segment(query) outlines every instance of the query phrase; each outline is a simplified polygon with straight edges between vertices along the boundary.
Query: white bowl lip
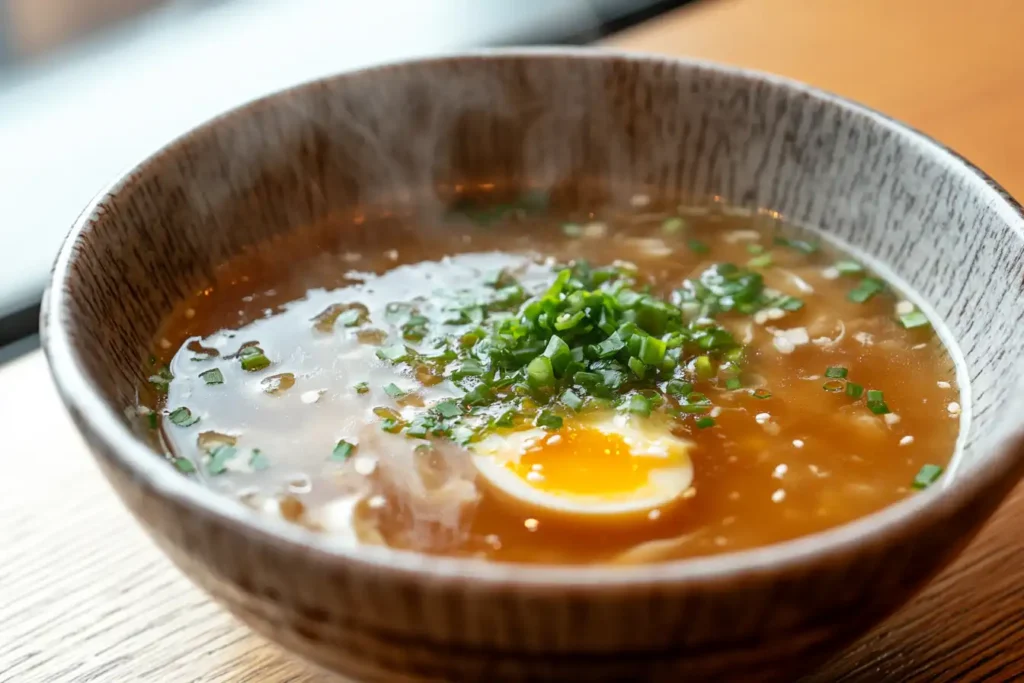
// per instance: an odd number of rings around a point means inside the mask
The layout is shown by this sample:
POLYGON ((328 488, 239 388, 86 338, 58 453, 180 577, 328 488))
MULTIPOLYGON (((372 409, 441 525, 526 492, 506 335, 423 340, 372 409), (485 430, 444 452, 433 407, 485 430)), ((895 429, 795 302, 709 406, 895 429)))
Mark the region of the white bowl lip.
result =
POLYGON ((905 538, 939 518, 957 513, 989 489, 1009 490, 1013 484, 999 481, 1019 477, 1024 467, 1024 422, 1001 439, 983 467, 972 467, 958 473, 956 478, 844 525, 777 544, 711 556, 628 566, 588 565, 529 565, 437 556, 340 542, 286 522, 265 519, 241 504, 177 473, 134 435, 117 412, 108 407, 95 383, 87 376, 62 318, 69 296, 66 286, 79 239, 100 219, 95 210, 193 134, 223 124, 244 111, 322 83, 399 68, 468 60, 561 58, 649 62, 708 71, 787 89, 864 117, 923 148, 971 182, 1002 219, 1024 241, 1024 209, 997 182, 956 152, 913 128, 856 102, 786 77, 705 60, 612 49, 580 47, 515 47, 479 49, 387 63, 307 81, 240 105, 180 135, 134 165, 97 194, 79 215, 65 239, 54 264, 41 311, 42 345, 60 395, 81 430, 106 448, 90 448, 96 458, 102 457, 140 483, 147 491, 168 499, 254 543, 270 546, 302 562, 375 574, 378 578, 482 590, 526 588, 537 591, 610 593, 640 588, 689 588, 761 578, 835 562, 887 537, 905 538))

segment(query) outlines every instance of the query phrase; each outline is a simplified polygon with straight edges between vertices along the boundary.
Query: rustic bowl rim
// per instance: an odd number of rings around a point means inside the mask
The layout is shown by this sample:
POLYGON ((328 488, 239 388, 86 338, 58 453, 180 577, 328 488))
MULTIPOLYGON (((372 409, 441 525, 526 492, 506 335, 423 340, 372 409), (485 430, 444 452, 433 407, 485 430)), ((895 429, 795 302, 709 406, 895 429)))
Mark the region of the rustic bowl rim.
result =
POLYGON ((195 126, 141 159, 102 189, 82 211, 64 240, 54 264, 41 311, 41 341, 54 380, 67 409, 105 449, 90 448, 96 458, 104 458, 146 484, 146 488, 257 542, 264 543, 305 561, 348 565, 350 569, 375 572, 380 578, 414 578, 435 583, 450 583, 564 589, 626 590, 640 586, 717 583, 799 569, 809 563, 853 553, 887 537, 902 538, 942 517, 945 512, 958 511, 1024 467, 1024 422, 1007 434, 979 466, 969 467, 950 480, 846 524, 781 543, 717 555, 630 566, 528 565, 426 555, 409 551, 354 545, 281 521, 264 519, 235 501, 179 474, 132 434, 121 415, 106 405, 98 389, 85 372, 63 316, 74 277, 71 269, 80 239, 105 218, 96 209, 130 183, 174 155, 185 140, 207 129, 229 125, 236 116, 279 99, 301 95, 323 82, 367 76, 409 66, 428 68, 448 62, 500 59, 563 59, 662 63, 668 66, 707 71, 794 92, 863 117, 922 148, 927 153, 971 183, 973 192, 986 199, 1024 244, 1024 209, 993 179, 958 153, 915 129, 856 102, 786 77, 701 59, 681 58, 636 51, 582 47, 520 47, 469 50, 417 59, 408 59, 320 77, 253 99, 195 126))

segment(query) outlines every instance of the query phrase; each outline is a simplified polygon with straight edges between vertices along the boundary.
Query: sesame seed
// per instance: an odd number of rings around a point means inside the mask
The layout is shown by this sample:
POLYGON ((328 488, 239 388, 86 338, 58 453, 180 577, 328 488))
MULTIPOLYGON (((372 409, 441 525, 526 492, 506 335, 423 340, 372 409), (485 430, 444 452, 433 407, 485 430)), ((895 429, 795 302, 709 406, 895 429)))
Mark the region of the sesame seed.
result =
POLYGON ((769 320, 778 320, 784 317, 786 313, 783 309, 775 307, 764 310, 769 320))
POLYGON ((961 406, 956 402, 952 402, 948 404, 947 409, 950 414, 955 415, 959 414, 961 411, 961 406))
POLYGON ((899 443, 900 446, 904 446, 912 444, 914 441, 914 437, 910 435, 902 437, 899 443))
POLYGON ((531 531, 535 531, 539 526, 539 521, 533 518, 529 518, 524 521, 524 526, 527 530, 531 531))
POLYGON ((901 418, 898 414, 894 413, 888 413, 883 416, 884 421, 890 426, 899 423, 901 418))
POLYGON ((772 493, 771 498, 773 502, 778 503, 782 502, 785 499, 786 495, 785 491, 783 489, 779 489, 772 493))
POLYGON ((834 280, 840 278, 840 273, 838 269, 834 267, 829 267, 822 270, 821 274, 824 279, 829 280, 834 280))
POLYGON ((649 196, 645 194, 636 194, 631 197, 630 202, 631 206, 635 208, 642 208, 647 206, 650 204, 651 200, 649 196))
POLYGON ((604 223, 596 222, 585 225, 583 231, 583 235, 584 237, 597 239, 605 236, 607 232, 607 227, 604 223))
POLYGON ((788 466, 785 464, 779 464, 774 470, 772 476, 775 478, 781 479, 788 471, 788 466))
POLYGON ((718 406, 714 406, 709 413, 709 417, 715 418, 719 417, 722 412, 722 408, 718 406))
POLYGON ((768 321, 768 317, 767 312, 763 310, 758 310, 754 315, 754 322, 760 325, 764 325, 768 321))
POLYGON ((768 422, 771 418, 770 413, 758 413, 755 417, 756 422, 759 424, 764 424, 768 422))
POLYGON ((385 256, 392 261, 397 261, 399 257, 399 253, 396 249, 392 249, 385 252, 385 256))
POLYGON ((527 481, 534 482, 539 482, 544 480, 544 476, 538 472, 534 471, 529 471, 526 476, 527 481))
POLYGON ((195 309, 190 307, 185 310, 184 315, 186 319, 191 319, 195 317, 196 313, 195 309))
POLYGON ((777 336, 773 340, 773 344, 776 350, 781 353, 787 355, 793 353, 795 346, 787 337, 777 336))
POLYGON ((804 445, 804 441, 799 439, 795 439, 792 443, 794 447, 798 448, 802 448, 804 445))
POLYGON ((937 384, 938 388, 943 389, 949 389, 951 388, 951 384, 949 382, 943 381, 938 381, 937 384))
POLYGON ((649 512, 647 516, 649 520, 654 521, 660 518, 661 514, 661 510, 654 509, 649 512))

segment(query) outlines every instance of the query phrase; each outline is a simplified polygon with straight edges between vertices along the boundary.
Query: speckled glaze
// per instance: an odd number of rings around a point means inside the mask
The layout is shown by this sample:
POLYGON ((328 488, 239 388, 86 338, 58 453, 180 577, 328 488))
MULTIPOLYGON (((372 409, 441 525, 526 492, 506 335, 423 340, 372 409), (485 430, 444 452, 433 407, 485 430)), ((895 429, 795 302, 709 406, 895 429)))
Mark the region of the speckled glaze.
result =
MULTIPOLYGON (((1024 220, 1019 206, 976 168, 927 138, 862 107, 784 79, 702 63, 584 50, 489 52, 381 67, 307 84, 245 106, 192 131, 144 161, 99 196, 74 225, 56 263, 42 318, 44 346, 64 401, 103 470, 127 506, 182 570, 253 628, 321 666, 362 680, 617 681, 790 680, 898 608, 965 545, 1021 475, 1024 464, 1024 335, 1017 334, 1024 309, 1024 220), (431 192, 437 185, 483 179, 544 185, 578 202, 607 201, 641 186, 674 197, 717 196, 734 205, 775 208, 797 223, 819 227, 878 259, 933 304, 961 347, 973 394, 973 413, 955 474, 941 485, 853 524, 777 546, 702 559, 628 568, 521 567, 344 547, 290 525, 259 520, 247 508, 180 476, 134 432, 124 409, 133 404, 149 339, 173 304, 208 281, 214 267, 235 253, 299 226, 322 222, 352 206, 411 201, 405 191, 431 192)), ((352 231, 354 245, 387 238, 352 231)))

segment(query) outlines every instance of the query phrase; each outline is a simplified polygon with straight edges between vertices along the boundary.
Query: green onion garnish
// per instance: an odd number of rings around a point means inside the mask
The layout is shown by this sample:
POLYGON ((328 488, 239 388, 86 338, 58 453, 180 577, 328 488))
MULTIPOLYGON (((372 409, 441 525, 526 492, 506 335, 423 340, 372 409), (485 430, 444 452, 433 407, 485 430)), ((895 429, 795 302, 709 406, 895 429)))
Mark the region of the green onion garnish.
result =
POLYGON ((695 423, 698 428, 702 429, 711 427, 715 426, 716 422, 714 418, 710 416, 703 416, 698 418, 695 423))
POLYGON ((215 368, 201 373, 198 375, 208 385, 216 385, 223 384, 224 378, 220 369, 215 368))
POLYGON ((847 296, 848 300, 858 303, 863 303, 869 300, 876 294, 884 290, 885 286, 883 282, 874 278, 864 278, 854 289, 849 292, 847 296))
POLYGON ((166 393, 170 382, 174 378, 170 371, 166 367, 161 369, 158 373, 149 377, 148 380, 157 392, 161 393, 166 393))
POLYGON ((911 329, 928 326, 930 322, 927 317, 923 312, 916 310, 900 316, 900 322, 903 327, 907 329, 911 329))
POLYGON ((208 473, 212 475, 218 475, 224 472, 227 467, 227 463, 237 455, 237 451, 235 447, 230 445, 219 445, 211 453, 211 459, 207 466, 208 473))
POLYGON ((194 473, 196 470, 195 465, 189 459, 182 457, 174 459, 173 463, 176 469, 181 472, 187 474, 194 473))
POLYGON ((845 390, 846 395, 854 399, 859 399, 864 391, 863 386, 852 382, 847 382, 845 390))
POLYGON ((638 357, 630 357, 626 363, 629 368, 638 379, 643 380, 646 373, 646 366, 638 357))
POLYGON ((560 399, 562 403, 574 411, 579 411, 583 406, 583 400, 575 393, 571 389, 567 389, 562 395, 560 399))
POLYGON ((711 360, 707 355, 697 357, 694 362, 694 368, 699 379, 709 379, 714 376, 715 370, 711 360))
POLYGON ((269 468, 270 464, 269 460, 265 454, 259 449, 252 449, 249 461, 249 467, 254 471, 261 471, 269 468))
POLYGON ((882 391, 878 390, 868 390, 866 398, 868 402, 880 402, 884 401, 884 396, 882 391))
POLYGON ((762 388, 759 388, 752 391, 751 394, 754 398, 761 400, 771 398, 772 395, 770 391, 762 388))
POLYGON ((550 359, 546 356, 536 356, 527 366, 527 376, 530 386, 536 389, 548 387, 553 385, 555 380, 553 367, 550 359))
POLYGON ((692 384, 677 380, 670 380, 665 385, 665 392, 670 395, 680 397, 685 396, 691 393, 693 389, 692 384))
POLYGON ((353 387, 357 394, 365 394, 370 391, 369 382, 363 381, 354 385, 353 387))
POLYGON ((746 248, 747 252, 752 255, 759 255, 765 253, 765 249, 762 245, 758 244, 748 244, 746 248))
POLYGON ((915 477, 912 484, 914 489, 922 490, 928 487, 932 484, 940 477, 943 472, 943 468, 933 464, 924 464, 915 477))
POLYGON ((773 259, 771 253, 764 253, 750 259, 747 264, 749 268, 767 268, 773 264, 773 259))
POLYGON ((573 223, 566 223, 562 225, 562 230, 565 235, 572 238, 580 237, 583 233, 583 228, 579 224, 573 223))
POLYGON ((833 379, 825 382, 822 387, 826 392, 833 393, 838 393, 844 391, 844 383, 840 380, 833 379))
POLYGON ((351 308, 341 313, 337 319, 337 323, 339 323, 346 327, 350 327, 358 325, 364 317, 361 311, 355 308, 351 308))
POLYGON ((687 245, 689 249, 695 253, 704 254, 710 252, 710 247, 706 244, 699 240, 693 239, 688 241, 687 245))
POLYGON ((563 424, 563 418, 547 410, 542 410, 535 419, 535 425, 549 431, 555 431, 561 428, 563 424))
POLYGON ((376 352, 376 356, 381 359, 393 363, 399 363, 405 361, 409 356, 408 349, 402 344, 378 348, 376 352))
POLYGON ((774 306, 781 309, 792 312, 798 311, 804 306, 804 302, 798 298, 787 295, 784 295, 774 302, 774 306))
POLYGON ((870 411, 875 414, 880 415, 888 414, 890 411, 886 403, 882 402, 869 402, 867 405, 870 411))
POLYGON ((462 415, 462 410, 459 405, 455 400, 444 400, 434 405, 432 409, 442 417, 448 419, 454 418, 462 415))
POLYGON ((650 399, 640 394, 634 394, 630 399, 628 410, 630 413, 640 415, 646 417, 650 416, 652 408, 650 399))
POLYGON ((200 418, 197 416, 193 415, 190 409, 186 407, 179 407, 172 411, 168 416, 170 421, 177 426, 182 427, 189 427, 199 422, 200 418))
POLYGON ((336 461, 343 461, 349 458, 355 450, 356 445, 342 439, 337 442, 333 449, 330 459, 336 461))
POLYGON ((272 363, 258 347, 248 347, 256 350, 255 352, 246 354, 241 357, 240 362, 242 369, 248 372, 255 372, 266 368, 272 363))
POLYGON ((833 266, 840 275, 856 275, 864 272, 864 269, 862 265, 852 260, 839 260, 833 266))
POLYGON ((788 247, 809 255, 818 251, 818 245, 808 241, 777 236, 774 239, 775 244, 788 247))
POLYGON ((739 390, 742 386, 742 381, 737 377, 731 377, 726 380, 725 385, 726 390, 739 390))
POLYGON ((385 393, 390 397, 397 400, 405 396, 407 392, 403 390, 394 383, 390 383, 384 387, 385 393))
POLYGON ((825 377, 832 379, 845 379, 848 374, 848 369, 841 366, 829 366, 825 372, 825 377))

